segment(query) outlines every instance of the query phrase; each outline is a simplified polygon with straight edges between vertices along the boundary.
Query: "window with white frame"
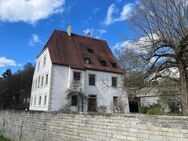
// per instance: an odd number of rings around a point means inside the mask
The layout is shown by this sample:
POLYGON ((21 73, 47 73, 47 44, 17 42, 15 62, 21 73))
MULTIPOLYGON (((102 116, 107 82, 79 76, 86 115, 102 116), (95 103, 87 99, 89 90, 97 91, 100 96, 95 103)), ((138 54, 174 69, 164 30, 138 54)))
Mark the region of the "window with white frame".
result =
POLYGON ((44 100, 44 105, 46 105, 47 101, 47 95, 45 95, 44 100))
POLYGON ((42 98, 43 97, 39 96, 39 105, 41 105, 41 102, 42 98))
POLYGON ((47 65, 46 64, 46 56, 45 54, 43 62, 43 66, 47 65))
POLYGON ((36 95, 34 98, 34 105, 36 105, 36 95))
POLYGON ((43 86, 44 81, 44 77, 42 75, 41 82, 41 86, 43 86))
POLYGON ((46 74, 46 79, 45 83, 47 86, 48 82, 48 74, 46 74))
POLYGON ((40 69, 40 62, 39 60, 37 67, 37 71, 41 70, 40 69))

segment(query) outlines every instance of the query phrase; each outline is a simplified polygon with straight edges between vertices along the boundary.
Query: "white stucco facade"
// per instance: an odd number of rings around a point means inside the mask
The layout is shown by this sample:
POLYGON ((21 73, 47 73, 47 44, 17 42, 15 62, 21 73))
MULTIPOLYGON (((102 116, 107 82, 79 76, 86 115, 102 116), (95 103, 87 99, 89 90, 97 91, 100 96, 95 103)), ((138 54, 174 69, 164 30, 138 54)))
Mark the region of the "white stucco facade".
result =
MULTIPOLYGON (((108 113, 112 112, 113 97, 120 97, 123 99, 125 106, 125 112, 129 112, 128 98, 126 94, 122 89, 122 79, 121 74, 108 72, 99 71, 86 69, 86 70, 73 69, 68 66, 52 64, 49 53, 48 49, 45 49, 37 59, 36 66, 33 78, 33 82, 31 96, 30 106, 30 110, 47 111, 58 111, 62 109, 67 103, 66 96, 66 91, 70 86, 73 80, 73 76, 74 72, 80 72, 80 80, 83 91, 85 95, 89 97, 91 95, 96 97, 96 109, 100 106, 105 106, 108 113), (89 75, 91 74, 95 75, 95 85, 89 85, 89 75), (117 86, 115 87, 112 86, 112 77, 117 77, 117 86), (48 75, 48 82, 46 82, 46 75, 48 75), (43 76, 43 82, 41 81, 43 76), (44 60, 46 60, 45 62, 44 64, 44 60)), ((83 111, 86 112, 88 111, 88 104, 86 103, 83 108, 83 111)), ((72 109, 78 109, 73 106, 72 109)))
MULTIPOLYGON (((87 96, 91 95, 95 95, 96 97, 96 101, 97 107, 100 106, 106 106, 107 110, 107 112, 112 112, 113 97, 115 96, 120 97, 118 96, 124 97, 125 103, 126 103, 125 112, 129 111, 127 95, 122 91, 122 80, 121 74, 113 73, 109 72, 105 72, 93 70, 85 70, 73 69, 68 66, 58 65, 52 64, 50 58, 49 52, 47 48, 37 59, 37 63, 34 74, 33 78, 33 82, 31 96, 30 106, 30 110, 47 111, 58 111, 62 109, 64 105, 66 105, 67 101, 66 100, 66 90, 70 87, 71 83, 73 80, 73 76, 74 72, 80 72, 80 81, 84 92, 87 96), (89 74, 94 74, 95 76, 95 85, 90 87, 89 83, 89 74), (117 85, 116 87, 112 87, 112 77, 116 77, 117 79, 117 85), (46 75, 48 75, 48 82, 46 82, 46 75), (46 62, 44 65, 44 58, 46 58, 46 62)), ((88 106, 86 103, 84 107, 84 112, 88 112, 88 106)))

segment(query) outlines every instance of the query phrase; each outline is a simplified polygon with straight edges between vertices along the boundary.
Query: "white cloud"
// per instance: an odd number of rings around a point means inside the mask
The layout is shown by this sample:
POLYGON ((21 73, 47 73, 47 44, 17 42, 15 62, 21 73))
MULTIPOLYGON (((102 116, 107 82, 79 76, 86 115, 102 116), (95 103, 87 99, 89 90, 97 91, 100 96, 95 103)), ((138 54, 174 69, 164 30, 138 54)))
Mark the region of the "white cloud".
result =
POLYGON ((65 0, 0 0, 0 21, 9 22, 24 22, 32 24, 36 23, 39 20, 47 18, 51 15, 54 14, 58 13, 63 12, 63 5, 65 4, 65 0))
POLYGON ((31 46, 35 46, 40 43, 42 43, 42 41, 41 41, 39 36, 36 34, 32 34, 32 36, 30 40, 29 41, 28 45, 31 46))
POLYGON ((115 11, 115 5, 113 4, 111 4, 108 9, 107 11, 107 15, 105 19, 104 24, 109 25, 113 23, 113 17, 112 19, 113 14, 115 11))
POLYGON ((121 12, 119 13, 120 15, 116 17, 113 16, 117 10, 117 7, 116 9, 115 4, 111 4, 108 9, 107 11, 107 15, 104 21, 104 24, 107 25, 113 24, 114 22, 125 21, 127 18, 128 20, 129 15, 131 12, 133 8, 133 4, 129 4, 131 3, 124 5, 124 6, 121 12))
POLYGON ((100 29, 96 30, 98 31, 100 35, 107 33, 108 32, 104 29, 100 29))
POLYGON ((14 66, 16 66, 16 62, 14 60, 6 58, 7 57, 0 57, 0 67, 14 66))
MULTIPOLYGON (((112 48, 116 50, 130 49, 134 50, 138 53, 143 54, 143 53, 147 53, 148 48, 151 44, 150 39, 151 38, 151 34, 150 36, 149 34, 150 38, 148 36, 144 36, 140 38, 136 41, 128 40, 121 42, 118 43, 112 48)), ((157 34, 153 34, 152 37, 153 35, 153 39, 157 40, 158 38, 157 34)))

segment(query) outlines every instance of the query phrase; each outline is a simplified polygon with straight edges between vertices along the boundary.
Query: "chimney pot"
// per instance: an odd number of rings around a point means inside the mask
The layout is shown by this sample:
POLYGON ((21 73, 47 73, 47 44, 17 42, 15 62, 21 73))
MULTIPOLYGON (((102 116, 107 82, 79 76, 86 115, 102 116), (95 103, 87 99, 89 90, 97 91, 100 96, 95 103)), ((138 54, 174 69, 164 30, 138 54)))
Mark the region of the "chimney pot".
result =
POLYGON ((72 27, 73 26, 69 25, 67 27, 67 32, 68 36, 71 36, 72 31, 72 27))
POLYGON ((88 37, 91 37, 92 33, 91 35, 91 32, 89 32, 85 35, 88 37))

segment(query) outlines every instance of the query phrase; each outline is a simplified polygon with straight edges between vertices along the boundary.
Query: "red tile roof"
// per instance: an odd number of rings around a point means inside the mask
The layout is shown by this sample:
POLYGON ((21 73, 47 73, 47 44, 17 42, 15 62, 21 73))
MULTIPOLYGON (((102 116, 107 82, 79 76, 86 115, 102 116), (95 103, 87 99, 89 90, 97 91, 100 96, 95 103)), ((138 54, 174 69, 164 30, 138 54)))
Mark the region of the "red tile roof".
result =
POLYGON ((48 47, 50 55, 53 64, 63 65, 67 65, 71 67, 71 68, 84 69, 91 69, 95 70, 111 72, 118 73, 123 73, 122 69, 115 58, 113 54, 109 48, 107 42, 105 41, 96 39, 89 37, 77 35, 72 33, 69 37, 66 32, 58 30, 55 30, 52 34, 46 45, 43 50, 48 47), (91 62, 91 64, 86 64, 84 60, 84 58, 89 58, 91 62), (106 61, 106 66, 102 66, 99 61, 102 60, 106 61), (114 63, 118 66, 115 68, 113 67, 111 63, 114 63), (88 52, 88 49, 92 49, 93 52, 88 52))

